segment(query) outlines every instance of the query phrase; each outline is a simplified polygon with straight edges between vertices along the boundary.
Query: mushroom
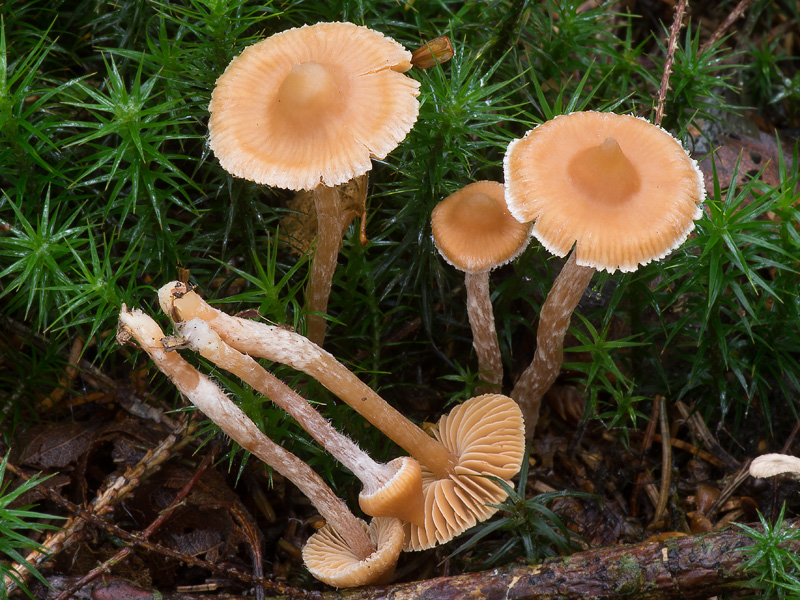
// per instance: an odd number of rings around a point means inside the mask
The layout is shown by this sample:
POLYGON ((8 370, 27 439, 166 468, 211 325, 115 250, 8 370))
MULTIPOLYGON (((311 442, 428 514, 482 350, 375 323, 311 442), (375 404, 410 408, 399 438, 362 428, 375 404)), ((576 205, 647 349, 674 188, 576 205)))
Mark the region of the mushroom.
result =
POLYGON ((310 573, 319 580, 337 587, 354 587, 363 585, 387 583, 393 574, 404 540, 404 530, 398 519, 379 517, 373 519, 368 527, 362 522, 376 548, 375 552, 365 559, 356 554, 345 538, 335 529, 326 525, 310 537, 302 550, 303 561, 310 573))
POLYGON ((765 478, 787 473, 800 474, 800 458, 788 455, 772 453, 759 456, 752 460, 749 469, 750 475, 757 478, 765 478))
MULTIPOLYGON (((398 559, 401 544, 396 543, 397 529, 403 530, 399 519, 384 517, 376 518, 379 522, 367 529, 366 524, 354 516, 347 507, 306 463, 268 438, 222 390, 208 378, 197 371, 175 352, 167 352, 162 342, 165 336, 153 319, 139 310, 129 311, 124 304, 121 310, 117 340, 123 343, 134 337, 160 370, 166 374, 180 392, 237 443, 270 466, 297 486, 311 501, 327 522, 325 527, 332 529, 352 555, 348 563, 364 562, 369 575, 363 574, 352 585, 360 585, 382 581, 393 572, 394 562, 376 559, 388 553, 398 559), (395 532, 391 534, 376 534, 387 527, 395 532)), ((314 553, 309 568, 314 576, 331 585, 340 586, 349 585, 338 577, 343 570, 352 571, 352 564, 342 565, 340 569, 330 572, 318 569, 314 553)))
POLYGON ((251 357, 243 354, 230 347, 210 327, 206 321, 196 318, 175 325, 180 338, 192 349, 222 368, 234 374, 285 410, 307 431, 340 462, 358 477, 364 487, 359 496, 359 503, 363 511, 370 516, 390 516, 422 525, 424 521, 421 468, 418 462, 408 457, 400 457, 387 464, 377 463, 355 443, 331 426, 308 402, 265 369, 251 357))
POLYGON ((244 49, 217 80, 209 106, 209 145, 225 169, 233 175, 263 184, 294 190, 312 190, 318 221, 318 237, 307 288, 308 336, 321 346, 325 331, 325 320, 319 313, 325 312, 342 236, 338 186, 371 170, 371 157, 382 159, 402 141, 413 126, 418 114, 419 83, 402 74, 410 68, 411 53, 383 34, 351 23, 322 23, 283 31, 244 49))
POLYGON ((158 291, 161 308, 176 321, 197 318, 205 319, 227 344, 248 355, 261 357, 290 366, 311 376, 352 407, 418 461, 422 467, 425 519, 423 527, 407 526, 409 539, 408 548, 422 549, 447 540, 495 512, 484 504, 501 502, 506 494, 487 475, 508 480, 519 470, 524 449, 524 428, 520 408, 510 397, 489 394, 469 400, 441 418, 433 438, 402 415, 328 353, 298 334, 261 323, 230 316, 210 306, 185 284, 173 281, 158 291), (465 432, 460 438, 457 431, 465 432))
POLYGON ((553 254, 563 257, 574 247, 572 254, 554 283, 541 310, 537 334, 537 347, 533 361, 519 378, 510 395, 522 405, 528 437, 533 437, 542 397, 558 375, 562 360, 563 342, 572 313, 596 270, 629 272, 646 263, 662 258, 683 243, 702 213, 699 207, 705 196, 702 174, 681 144, 663 129, 638 117, 588 111, 558 116, 510 143, 504 161, 507 206, 519 222, 533 222, 532 234, 553 254))
POLYGON ((489 271, 515 259, 526 247, 530 238, 530 225, 516 220, 508 210, 505 201, 503 183, 488 181, 478 181, 464 187, 438 203, 432 212, 431 219, 434 244, 448 263, 465 273, 468 316, 473 335, 473 344, 477 353, 480 373, 488 386, 484 386, 478 391, 500 391, 503 375, 503 367, 489 290, 489 271))
POLYGON ((467 400, 442 417, 433 429, 433 435, 457 456, 454 474, 446 478, 438 478, 423 465, 422 472, 425 501, 425 524, 421 527, 412 523, 405 523, 406 541, 404 549, 408 551, 424 550, 449 541, 497 512, 496 505, 506 499, 507 493, 492 477, 503 480, 510 485, 510 480, 520 470, 525 448, 523 417, 518 404, 509 397, 498 394, 487 394, 467 400))

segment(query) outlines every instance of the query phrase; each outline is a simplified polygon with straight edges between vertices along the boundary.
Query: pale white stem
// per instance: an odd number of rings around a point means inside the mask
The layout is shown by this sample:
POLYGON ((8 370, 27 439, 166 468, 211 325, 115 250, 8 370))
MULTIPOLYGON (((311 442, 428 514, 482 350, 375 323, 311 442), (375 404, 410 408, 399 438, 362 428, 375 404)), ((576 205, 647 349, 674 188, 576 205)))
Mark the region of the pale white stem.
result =
POLYGON ((317 236, 315 248, 310 268, 306 297, 306 308, 308 312, 308 338, 318 345, 323 346, 327 321, 320 315, 311 312, 326 313, 333 278, 342 241, 340 189, 320 184, 312 193, 316 209, 317 227, 317 236))
POLYGON ((533 361, 520 376, 511 393, 511 397, 518 402, 523 412, 526 428, 526 437, 532 438, 538 420, 542 398, 558 376, 563 360, 563 343, 573 313, 592 277, 595 272, 594 268, 576 265, 574 251, 557 277, 541 309, 537 334, 537 345, 533 361))
POLYGON ((302 397, 270 373, 251 357, 237 351, 225 343, 215 331, 203 319, 195 318, 188 321, 176 324, 176 330, 191 348, 220 367, 237 376, 290 414, 304 429, 339 461, 359 478, 366 489, 371 492, 386 485, 393 477, 396 469, 375 461, 356 444, 337 430, 325 419, 302 397))
POLYGON ((397 411, 330 354, 301 335, 281 328, 231 316, 210 306, 184 284, 179 282, 172 282, 159 289, 159 300, 163 311, 177 321, 198 317, 204 320, 230 345, 241 352, 290 366, 311 376, 359 413, 439 478, 445 478, 455 473, 456 458, 445 446, 427 434, 397 411))
POLYGON ((256 456, 294 484, 308 497, 323 517, 347 542, 356 554, 365 559, 375 551, 375 547, 359 522, 346 506, 305 462, 275 443, 261 431, 231 399, 215 384, 179 356, 177 352, 167 352, 160 341, 165 337, 153 319, 138 310, 128 311, 124 305, 120 314, 120 325, 134 337, 160 370, 166 374, 181 393, 238 444, 256 456))
POLYGON ((473 336, 473 345, 476 351, 481 379, 488 384, 477 388, 477 394, 490 393, 497 393, 501 390, 503 375, 503 368, 489 287, 489 270, 475 273, 465 273, 465 285, 467 293, 467 307, 469 321, 473 336))

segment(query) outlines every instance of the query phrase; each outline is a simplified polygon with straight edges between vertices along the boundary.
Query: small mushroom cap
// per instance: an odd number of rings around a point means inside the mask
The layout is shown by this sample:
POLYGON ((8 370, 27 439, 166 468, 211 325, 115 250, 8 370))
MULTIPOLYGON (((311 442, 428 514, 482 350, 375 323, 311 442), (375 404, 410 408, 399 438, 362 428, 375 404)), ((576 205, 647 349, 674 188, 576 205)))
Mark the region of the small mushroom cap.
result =
POLYGON ((378 32, 350 23, 320 23, 281 32, 249 47, 233 60, 217 81, 209 107, 209 144, 223 167, 232 174, 260 183, 293 190, 313 189, 321 182, 328 186, 341 184, 372 169, 370 157, 383 158, 403 140, 415 123, 418 113, 419 83, 401 73, 410 68, 411 54, 395 41, 378 32))
POLYGON ((438 479, 423 466, 423 492, 425 496, 425 523, 423 528, 410 523, 405 524, 406 535, 405 550, 423 550, 448 541, 493 515, 498 509, 487 505, 502 502, 506 497, 506 492, 489 475, 508 482, 520 470, 525 448, 525 433, 521 410, 514 400, 499 394, 485 394, 466 401, 441 418, 433 433, 457 458, 455 474, 448 479, 438 479))
POLYGON ((394 476, 387 484, 376 490, 363 490, 359 495, 359 504, 364 513, 374 517, 383 516, 389 516, 416 523, 420 525, 424 524, 424 503, 422 489, 422 473, 420 464, 411 457, 400 457, 389 462, 388 465, 396 469, 394 476))
POLYGON ((364 527, 377 549, 368 557, 362 560, 354 554, 340 535, 327 525, 311 536, 302 551, 303 560, 310 573, 319 580, 329 585, 337 587, 353 587, 387 582, 393 575, 397 560, 402 549, 404 533, 401 521, 395 518, 383 517, 375 517, 368 526, 362 521, 364 527))
POLYGON ((489 181, 478 181, 464 187, 438 203, 432 212, 431 219, 434 243, 447 262, 461 271, 473 273, 491 270, 512 260, 524 250, 530 238, 530 225, 521 223, 514 218, 506 206, 503 183, 489 181))
POLYGON ((504 161, 507 204, 514 217, 523 222, 534 221, 532 233, 550 253, 563 257, 575 246, 577 264, 607 271, 634 271, 639 265, 662 258, 684 241, 703 212, 698 208, 705 196, 702 173, 679 142, 663 129, 635 116, 585 111, 556 117, 509 144, 504 161))
POLYGON ((750 475, 759 478, 765 478, 787 473, 793 473, 800 474, 800 458, 788 455, 772 453, 759 456, 752 461, 749 468, 750 475))

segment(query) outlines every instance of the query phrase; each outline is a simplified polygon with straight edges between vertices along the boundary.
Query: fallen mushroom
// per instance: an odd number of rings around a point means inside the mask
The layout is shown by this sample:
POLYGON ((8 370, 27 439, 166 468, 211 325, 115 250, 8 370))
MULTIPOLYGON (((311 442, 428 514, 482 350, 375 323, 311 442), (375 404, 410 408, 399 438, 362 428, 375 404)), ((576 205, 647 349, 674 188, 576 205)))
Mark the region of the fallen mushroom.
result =
POLYGON ((782 454, 772 453, 756 457, 751 463, 749 469, 750 475, 757 478, 765 478, 787 473, 800 474, 800 458, 782 454))
POLYGON ((328 584, 340 587, 382 582, 393 573, 402 542, 402 524, 397 518, 377 517, 369 528, 352 514, 348 508, 307 464, 269 439, 218 386, 195 369, 175 352, 167 352, 162 343, 165 336, 153 319, 139 310, 130 311, 123 304, 117 338, 122 344, 133 337, 161 371, 165 373, 180 392, 237 443, 270 466, 297 486, 311 501, 327 522, 326 527, 332 529, 351 555, 345 564, 340 560, 338 569, 329 570, 318 568, 316 554, 311 552, 309 569, 313 575, 328 584), (366 566, 354 580, 349 577, 355 566, 362 563, 366 566), (386 553, 395 558, 385 561, 386 553), (388 527, 389 533, 382 532, 388 527))
POLYGON ((489 290, 489 275, 490 271, 516 258, 526 247, 530 238, 530 225, 517 221, 508 210, 505 201, 503 183, 489 181, 479 181, 466 186, 447 197, 434 207, 431 217, 432 230, 435 246, 448 263, 465 273, 468 315, 482 379, 489 385, 478 388, 480 392, 500 392, 503 376, 503 367, 489 290))
POLYGON ((563 257, 574 247, 572 254, 554 283, 541 310, 537 332, 537 347, 533 361, 520 377, 510 395, 522 405, 527 437, 533 437, 542 397, 558 375, 562 361, 563 342, 572 313, 596 270, 632 272, 640 265, 662 258, 684 242, 702 213, 699 207, 705 196, 702 173, 680 143, 664 130, 642 119, 631 116, 587 111, 558 116, 510 143, 504 161, 506 200, 510 211, 519 222, 533 222, 532 233, 550 253, 563 257))
POLYGON ((442 417, 433 429, 433 435, 457 456, 457 463, 453 475, 440 479, 423 466, 423 492, 425 497, 424 526, 406 522, 406 540, 404 549, 410 551, 424 550, 449 541, 497 512, 495 505, 506 499, 506 491, 491 478, 496 477, 510 485, 510 479, 519 472, 525 449, 523 417, 519 407, 511 398, 498 394, 487 394, 467 400, 442 417))
POLYGON ((286 411, 327 450, 340 462, 359 478, 364 488, 359 496, 359 503, 363 511, 370 516, 390 516, 422 525, 424 521, 423 510, 422 475, 419 463, 409 457, 400 457, 387 464, 377 463, 355 443, 331 426, 308 402, 265 369, 251 357, 238 352, 225 343, 206 321, 197 318, 176 324, 176 329, 183 342, 219 367, 233 373, 286 411))
POLYGON ((422 467, 424 503, 424 526, 408 525, 408 549, 422 549, 444 542, 494 513, 494 509, 484 505, 502 501, 506 493, 488 477, 494 476, 507 480, 519 471, 524 450, 524 427, 520 408, 511 398, 491 393, 471 399, 441 418, 432 438, 388 404, 328 353, 299 335, 274 326, 230 316, 211 307, 182 282, 171 282, 158 291, 161 308, 176 321, 198 318, 205 320, 227 343, 241 352, 288 365, 313 377, 352 407, 418 461, 422 467))
POLYGON ((339 191, 335 187, 371 170, 371 158, 384 159, 405 137, 415 123, 418 113, 419 83, 402 74, 411 67, 411 53, 383 34, 351 23, 322 23, 283 31, 245 49, 218 78, 209 107, 209 144, 222 166, 233 175, 264 184, 292 190, 313 190, 318 223, 318 237, 307 288, 308 336, 322 346, 326 322, 320 313, 326 312, 329 293, 342 238, 339 191))

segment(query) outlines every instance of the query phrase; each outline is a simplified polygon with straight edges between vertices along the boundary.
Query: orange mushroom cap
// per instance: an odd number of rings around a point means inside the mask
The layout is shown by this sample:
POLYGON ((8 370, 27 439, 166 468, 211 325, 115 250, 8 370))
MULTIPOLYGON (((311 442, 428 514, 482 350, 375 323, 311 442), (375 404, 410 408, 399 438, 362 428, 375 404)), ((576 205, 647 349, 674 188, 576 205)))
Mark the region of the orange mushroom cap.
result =
POLYGON ((446 479, 438 479, 426 468, 422 466, 423 492, 425 499, 425 524, 423 528, 407 522, 405 550, 423 550, 448 541, 496 513, 498 509, 489 505, 499 503, 507 497, 504 489, 489 477, 493 476, 508 482, 520 469, 525 447, 523 417, 515 400, 499 394, 486 394, 468 400, 440 419, 433 433, 457 458, 454 475, 446 479))
POLYGON ((387 582, 393 574, 400 553, 402 549, 404 532, 401 521, 395 518, 375 517, 368 526, 361 520, 377 550, 365 559, 359 558, 350 548, 343 538, 332 528, 327 525, 311 536, 302 550, 303 559, 307 569, 317 579, 335 587, 353 587, 387 582))
POLYGON ((521 222, 534 221, 532 233, 549 252, 563 257, 575 246, 577 264, 607 271, 634 271, 639 265, 662 258, 684 241, 702 213, 698 206, 705 196, 702 174, 680 143, 663 129, 635 116, 587 111, 559 116, 538 126, 523 137, 510 143, 504 161, 507 205, 511 213, 521 222))
POLYGON ((370 157, 383 158, 402 141, 415 123, 418 113, 419 83, 401 73, 410 68, 411 54, 395 41, 378 32, 350 23, 320 23, 278 33, 247 48, 232 61, 217 81, 209 107, 209 143, 222 166, 232 174, 260 183, 293 190, 313 189, 321 182, 328 186, 341 184, 372 169, 370 157))
POLYGON ((431 219, 434 243, 447 262, 462 271, 472 273, 490 270, 511 261, 525 249, 530 237, 530 225, 516 221, 506 206, 503 183, 489 181, 478 181, 464 187, 438 203, 432 212, 431 219))

